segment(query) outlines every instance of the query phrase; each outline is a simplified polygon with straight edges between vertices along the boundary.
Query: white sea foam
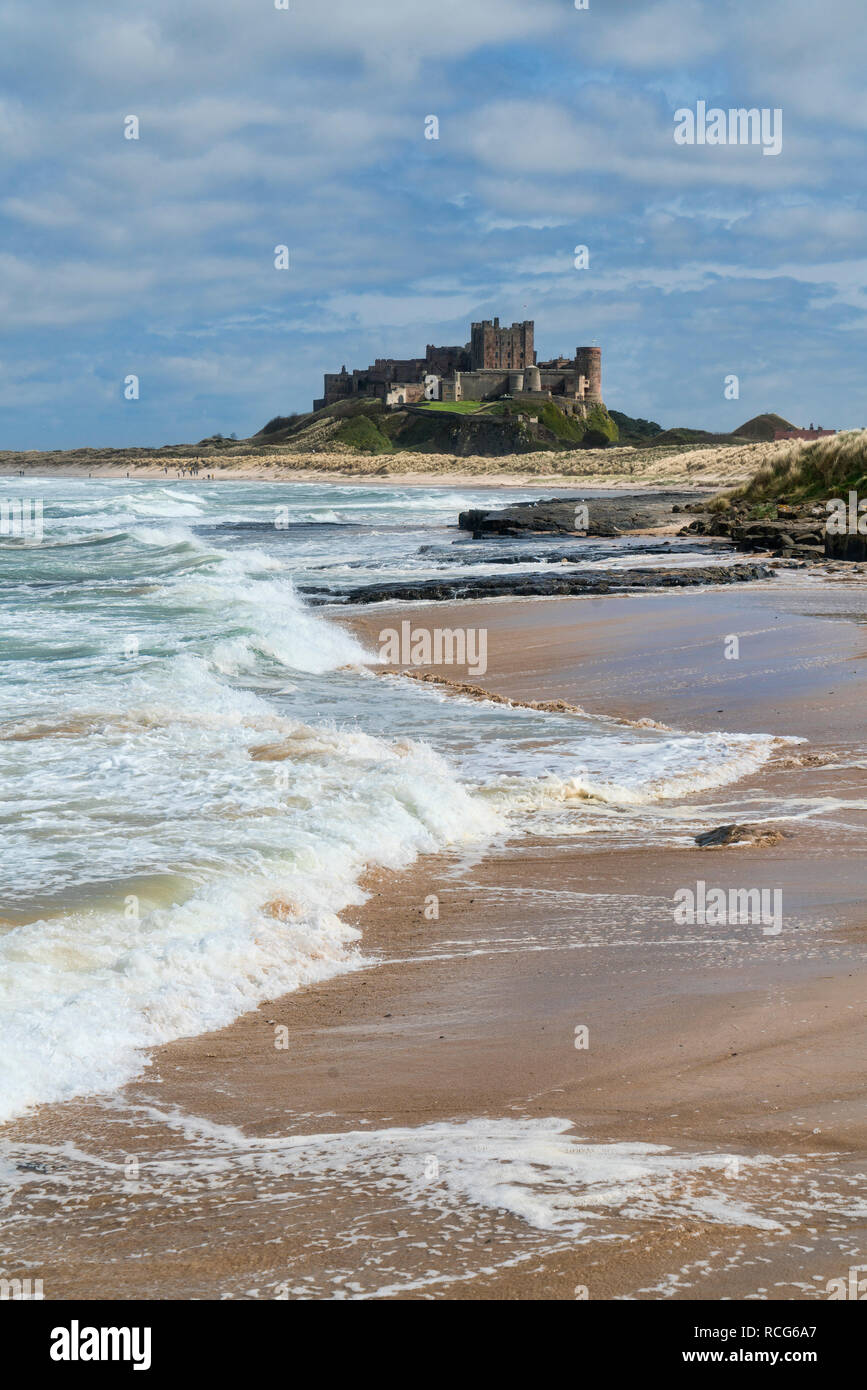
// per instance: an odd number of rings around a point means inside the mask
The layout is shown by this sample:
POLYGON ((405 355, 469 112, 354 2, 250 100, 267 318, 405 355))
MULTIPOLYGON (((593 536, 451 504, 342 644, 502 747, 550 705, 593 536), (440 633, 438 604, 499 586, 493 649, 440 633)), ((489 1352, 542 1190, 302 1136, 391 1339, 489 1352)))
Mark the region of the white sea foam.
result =
MULTIPOLYGON (((750 1199, 752 1181, 785 1167, 786 1161, 763 1155, 747 1157, 725 1152, 678 1152, 667 1146, 642 1142, 587 1143, 574 1133, 571 1121, 561 1118, 476 1118, 417 1126, 259 1137, 248 1136, 238 1129, 173 1108, 136 1105, 131 1110, 142 1121, 175 1130, 184 1141, 179 1149, 161 1149, 138 1172, 143 1190, 195 1185, 206 1173, 211 1187, 230 1191, 235 1180, 254 1175, 266 1192, 288 1179, 301 1187, 339 1178, 343 1191, 389 1193, 390 1200, 419 1210, 470 1206, 506 1214, 533 1231, 553 1234, 578 1243, 598 1235, 602 1221, 615 1216, 621 1231, 646 1221, 696 1219, 715 1224, 784 1233, 787 1225, 756 1210, 750 1199)), ((64 1168, 77 1167, 73 1185, 106 1161, 63 1149, 64 1168)), ((41 1180, 29 1170, 16 1169, 8 1162, 9 1179, 20 1188, 41 1180)))
POLYGON ((730 784, 760 769, 774 753, 778 740, 771 736, 710 733, 663 739, 646 743, 628 739, 588 740, 579 757, 585 767, 568 773, 554 772, 534 778, 502 776, 483 790, 484 794, 504 809, 528 812, 590 799, 622 807, 644 807, 730 784))
POLYGON ((133 495, 125 499, 126 505, 135 516, 168 518, 181 517, 197 517, 203 515, 204 509, 199 500, 183 500, 177 492, 165 492, 163 496, 139 497, 133 495))

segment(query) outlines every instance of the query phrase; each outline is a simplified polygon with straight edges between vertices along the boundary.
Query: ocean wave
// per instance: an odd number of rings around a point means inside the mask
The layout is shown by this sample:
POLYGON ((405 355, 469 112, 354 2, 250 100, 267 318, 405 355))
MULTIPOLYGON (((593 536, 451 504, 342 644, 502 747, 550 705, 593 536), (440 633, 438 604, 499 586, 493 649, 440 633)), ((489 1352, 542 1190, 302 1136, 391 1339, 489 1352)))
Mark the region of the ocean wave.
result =
MULTIPOLYGON (((267 764, 246 762, 258 775, 240 770, 232 786, 238 809, 224 799, 210 806, 207 825, 179 804, 175 853, 181 852, 190 826, 210 842, 210 859, 236 859, 235 869, 207 870, 186 900, 164 908, 128 895, 115 908, 67 913, 14 928, 0 937, 0 1049, 5 1060, 0 1092, 0 1118, 8 1118, 32 1104, 115 1088, 141 1071, 149 1049, 176 1038, 220 1027, 261 1001, 361 965, 357 932, 340 919, 339 912, 366 899, 359 881, 368 867, 404 869, 418 856, 458 843, 477 843, 500 830, 502 821, 458 784, 446 764, 423 745, 391 744, 362 734, 294 727, 286 719, 280 732, 293 734, 306 755, 294 760, 289 790, 277 782, 267 764), (252 833, 245 836, 239 813, 251 823, 252 833)), ((146 750, 159 764, 161 748, 174 748, 175 779, 221 746, 198 737, 183 759, 175 727, 169 741, 146 750)), ((91 792, 102 807, 101 780, 117 794, 118 766, 109 761, 92 771, 91 792)), ((113 883, 140 864, 151 833, 143 823, 138 850, 126 866, 108 863, 113 883)), ((133 747, 125 741, 123 776, 142 774, 133 747)), ((224 747, 238 746, 229 729, 224 747)))

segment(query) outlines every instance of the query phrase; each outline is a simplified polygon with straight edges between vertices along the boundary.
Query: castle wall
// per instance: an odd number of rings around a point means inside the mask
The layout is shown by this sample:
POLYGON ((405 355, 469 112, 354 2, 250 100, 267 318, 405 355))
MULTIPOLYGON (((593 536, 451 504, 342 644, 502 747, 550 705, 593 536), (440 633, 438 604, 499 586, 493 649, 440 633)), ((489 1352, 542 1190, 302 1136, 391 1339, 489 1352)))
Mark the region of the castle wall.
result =
POLYGON ((376 359, 373 368, 368 369, 366 375, 376 376, 379 380, 408 382, 419 380, 424 374, 427 364, 426 359, 376 359))
MULTIPOLYGON (((344 370, 340 373, 325 373, 324 378, 324 392, 323 403, 327 405, 347 397, 352 394, 352 377, 344 370)), ((318 408, 314 402, 314 409, 318 408)))
MULTIPOLYGON (((448 397, 444 395, 443 399, 453 399, 476 400, 494 399, 509 392, 509 372, 491 369, 465 372, 460 372, 460 394, 455 397, 448 397)), ((447 383, 443 381, 444 392, 447 383)))
POLYGON ((539 372, 540 388, 554 395, 563 396, 575 396, 578 390, 577 378, 574 371, 565 372, 561 370, 548 371, 541 368, 539 372))
POLYGON ((456 371, 467 369, 471 366, 469 346, 443 346, 427 345, 425 361, 426 370, 441 376, 450 376, 456 371))

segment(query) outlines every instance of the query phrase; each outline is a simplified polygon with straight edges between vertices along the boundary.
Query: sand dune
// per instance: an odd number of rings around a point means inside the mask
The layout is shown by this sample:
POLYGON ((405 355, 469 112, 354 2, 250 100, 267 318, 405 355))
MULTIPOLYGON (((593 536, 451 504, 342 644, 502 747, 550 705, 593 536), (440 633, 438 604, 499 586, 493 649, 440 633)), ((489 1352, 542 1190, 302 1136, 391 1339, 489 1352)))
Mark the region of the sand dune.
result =
POLYGON ((690 485, 698 487, 733 487, 751 478, 757 469, 792 451, 791 441, 697 448, 682 445, 669 450, 616 447, 602 450, 582 449, 560 453, 545 451, 501 457, 467 456, 397 452, 386 456, 351 452, 294 453, 284 448, 268 452, 240 443, 206 448, 178 446, 166 451, 93 449, 59 452, 0 452, 0 474, 91 474, 97 477, 173 477, 197 462, 200 466, 199 481, 212 472, 216 478, 307 481, 340 480, 372 482, 380 480, 458 485, 471 479, 473 484, 520 485, 530 482, 600 487, 690 485))

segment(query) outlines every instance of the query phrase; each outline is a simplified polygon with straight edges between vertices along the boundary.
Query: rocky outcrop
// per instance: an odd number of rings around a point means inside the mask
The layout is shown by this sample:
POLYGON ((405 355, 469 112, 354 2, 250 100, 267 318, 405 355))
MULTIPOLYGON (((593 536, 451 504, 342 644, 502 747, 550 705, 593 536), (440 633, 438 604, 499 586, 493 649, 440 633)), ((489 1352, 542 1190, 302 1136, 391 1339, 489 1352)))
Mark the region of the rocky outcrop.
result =
POLYGON ((693 504, 684 509, 700 514, 679 532, 680 537, 692 535, 728 539, 735 548, 745 551, 764 552, 814 563, 824 560, 863 564, 867 561, 867 537, 856 533, 832 534, 826 531, 828 512, 825 506, 813 502, 797 504, 774 503, 772 516, 757 518, 745 506, 734 506, 723 512, 703 510, 703 503, 693 504))
POLYGON ((526 573, 449 578, 365 585, 347 589, 300 587, 311 604, 337 603, 368 604, 388 601, 431 602, 511 596, 522 597, 572 596, 632 592, 641 590, 714 584, 731 584, 771 578, 774 570, 762 563, 725 566, 708 566, 679 569, 646 569, 595 571, 591 572, 574 570, 560 574, 544 573, 526 573))
MULTIPOLYGON (((461 566, 572 563, 589 558, 583 535, 561 545, 540 541, 536 545, 502 546, 498 544, 499 537, 493 536, 487 544, 481 540, 477 544, 463 538, 450 546, 424 545, 419 547, 419 554, 427 556, 436 563, 461 566)), ((646 556, 663 555, 672 559, 681 554, 695 555, 695 546, 686 541, 650 538, 644 541, 633 540, 631 554, 638 565, 646 556)), ((623 557, 622 547, 598 545, 593 547, 592 558, 598 563, 623 557)))
MULTIPOLYGON (((726 539, 737 549, 750 552, 764 552, 816 562, 826 556, 825 509, 813 507, 796 508, 778 505, 774 517, 755 518, 746 508, 734 508, 725 512, 704 512, 679 532, 681 536, 692 535, 726 539)), ((699 509, 699 504, 688 508, 694 511, 699 509)))
POLYGON ((818 522, 784 520, 760 520, 732 526, 729 533, 732 542, 743 549, 758 550, 776 549, 791 550, 801 546, 811 546, 822 550, 824 538, 823 524, 818 522))
POLYGON ((573 534, 608 537, 663 525, 682 509, 678 504, 695 494, 667 493, 646 497, 629 495, 613 498, 584 498, 577 496, 518 503, 492 510, 472 509, 459 514, 458 527, 472 533, 475 538, 487 536, 520 536, 532 533, 573 534))
POLYGON ((714 515, 706 518, 700 518, 690 524, 682 533, 727 538, 740 548, 749 550, 792 549, 801 545, 811 545, 822 550, 824 543, 824 523, 820 520, 765 519, 740 521, 726 516, 714 515))

